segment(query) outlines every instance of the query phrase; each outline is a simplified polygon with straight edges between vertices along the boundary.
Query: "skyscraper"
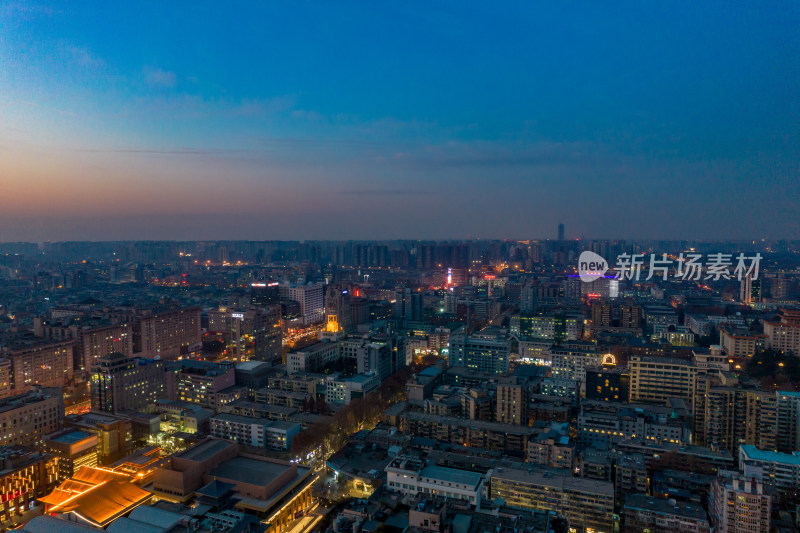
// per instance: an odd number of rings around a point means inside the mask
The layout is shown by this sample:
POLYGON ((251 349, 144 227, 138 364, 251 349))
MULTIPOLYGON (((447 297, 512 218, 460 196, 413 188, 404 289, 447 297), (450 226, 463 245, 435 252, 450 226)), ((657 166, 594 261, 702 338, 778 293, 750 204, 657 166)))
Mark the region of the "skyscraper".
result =
POLYGON ((558 241, 564 241, 564 224, 562 223, 560 223, 558 227, 558 241))

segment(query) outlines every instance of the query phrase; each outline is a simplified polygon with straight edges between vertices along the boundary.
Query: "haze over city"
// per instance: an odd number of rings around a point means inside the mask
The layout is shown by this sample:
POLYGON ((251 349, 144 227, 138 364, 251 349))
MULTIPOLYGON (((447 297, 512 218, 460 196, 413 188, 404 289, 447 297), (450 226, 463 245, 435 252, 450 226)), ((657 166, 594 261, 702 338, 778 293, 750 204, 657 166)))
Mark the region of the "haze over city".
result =
POLYGON ((375 5, 366 3, 104 4, 90 9, 66 2, 0 3, 0 241, 188 239, 553 238, 557 223, 566 222, 567 238, 788 239, 800 237, 800 42, 797 38, 800 10, 796 2, 758 3, 694 2, 552 5, 513 2, 501 7, 413 3, 375 5))

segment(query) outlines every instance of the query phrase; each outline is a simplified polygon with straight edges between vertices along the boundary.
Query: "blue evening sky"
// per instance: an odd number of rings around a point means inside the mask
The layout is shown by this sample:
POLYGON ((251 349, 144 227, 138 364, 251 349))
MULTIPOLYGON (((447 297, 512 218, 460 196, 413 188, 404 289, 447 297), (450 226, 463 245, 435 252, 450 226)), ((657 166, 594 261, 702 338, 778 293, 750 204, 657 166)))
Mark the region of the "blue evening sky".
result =
POLYGON ((800 2, 152 2, 0 2, 0 240, 122 239, 505 238, 553 238, 558 222, 565 223, 569 238, 800 238, 800 2))

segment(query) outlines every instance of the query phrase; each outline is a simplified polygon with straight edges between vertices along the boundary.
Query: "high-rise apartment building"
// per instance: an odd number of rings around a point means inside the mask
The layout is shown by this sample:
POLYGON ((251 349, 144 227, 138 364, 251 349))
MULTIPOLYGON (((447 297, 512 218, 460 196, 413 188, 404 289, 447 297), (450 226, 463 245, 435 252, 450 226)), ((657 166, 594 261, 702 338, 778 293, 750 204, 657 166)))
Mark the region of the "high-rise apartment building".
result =
POLYGON ((281 318, 281 309, 279 305, 272 305, 257 308, 253 321, 254 353, 252 360, 270 362, 277 364, 281 363, 283 351, 282 346, 283 332, 281 318))
POLYGON ((319 284, 297 285, 282 284, 280 287, 280 295, 282 300, 289 300, 298 302, 300 309, 301 320, 303 324, 310 324, 317 323, 323 320, 324 314, 323 285, 319 284))
POLYGON ((800 310, 780 309, 779 321, 763 321, 764 333, 766 336, 766 348, 785 352, 791 352, 796 355, 800 355, 800 310))
POLYGON ((41 446, 44 436, 59 430, 62 426, 64 414, 64 403, 61 388, 42 388, 36 387, 31 391, 0 400, 0 446, 12 445, 41 446))
POLYGON ((224 307, 208 311, 209 323, 209 330, 223 335, 227 342, 228 357, 240 361, 254 360, 274 362, 280 362, 282 355, 282 335, 281 310, 279 305, 261 307, 252 307, 246 310, 236 310, 224 307))
POLYGON ((201 325, 200 320, 201 310, 197 307, 172 310, 137 316, 134 325, 134 353, 146 357, 154 357, 158 356, 163 359, 175 359, 182 355, 187 355, 191 348, 201 343, 201 325))
POLYGON ((463 329, 461 331, 451 334, 449 341, 449 353, 448 357, 450 366, 462 366, 484 372, 495 374, 508 373, 509 369, 511 341, 508 337, 500 335, 486 335, 478 334, 471 336, 466 335, 463 329))
POLYGON ((235 386, 235 366, 233 362, 227 361, 216 363, 206 361, 188 360, 182 360, 170 364, 167 369, 166 378, 166 391, 168 400, 195 403, 203 407, 215 409, 220 407, 219 395, 225 390, 235 386))
POLYGON ((630 402, 655 403, 665 405, 672 398, 679 398, 691 405, 696 385, 697 375, 697 369, 693 361, 667 357, 645 356, 632 356, 629 361, 630 377, 630 402))
POLYGON ((83 329, 79 330, 80 366, 80 370, 89 370, 100 359, 107 356, 111 353, 119 353, 129 356, 133 354, 133 328, 131 323, 121 323, 83 329))
POLYGON ((39 341, 22 345, 13 345, 9 348, 4 348, 6 358, 11 361, 11 374, 12 390, 18 393, 27 390, 34 385, 39 385, 43 387, 62 387, 67 379, 72 376, 74 369, 74 355, 76 347, 75 341, 69 341, 60 342, 39 341))
POLYGON ((350 307, 351 299, 348 289, 336 286, 329 286, 325 295, 324 302, 324 311, 326 319, 326 330, 330 332, 342 331, 346 332, 351 329, 351 311, 350 307))
POLYGON ((91 368, 90 388, 91 392, 92 409, 112 413, 116 413, 123 410, 142 411, 158 400, 166 397, 165 373, 164 361, 132 357, 117 353, 112 353, 98 360, 91 368))
POLYGON ((496 419, 498 422, 511 424, 524 425, 528 425, 528 413, 529 391, 526 380, 516 376, 508 376, 498 379, 496 394, 496 419))
POLYGON ((718 477, 712 484, 709 499, 709 513, 715 531, 722 533, 768 533, 770 529, 770 521, 772 497, 764 492, 764 485, 760 482, 749 479, 743 479, 736 476, 730 478, 718 477))
POLYGON ((778 452, 789 453, 800 450, 800 392, 792 391, 777 391, 777 427, 776 448, 778 452))
POLYGON ((570 527, 576 531, 602 533, 612 533, 614 529, 614 488, 611 482, 572 477, 572 473, 561 473, 516 470, 503 468, 493 472, 490 481, 490 499, 503 499, 508 506, 517 508, 556 511, 568 519, 570 527))

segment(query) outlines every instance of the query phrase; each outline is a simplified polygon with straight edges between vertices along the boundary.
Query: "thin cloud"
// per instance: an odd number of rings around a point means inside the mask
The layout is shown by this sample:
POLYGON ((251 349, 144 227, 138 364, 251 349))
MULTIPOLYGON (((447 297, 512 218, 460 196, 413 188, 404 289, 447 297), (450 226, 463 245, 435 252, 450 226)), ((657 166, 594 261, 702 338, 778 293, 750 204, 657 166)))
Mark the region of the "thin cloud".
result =
POLYGON ((211 148, 207 149, 183 148, 177 149, 148 149, 126 148, 71 148, 64 151, 83 153, 108 153, 131 154, 170 155, 187 155, 208 156, 232 154, 238 154, 259 152, 262 150, 238 149, 215 149, 211 148))
POLYGON ((143 71, 146 83, 152 87, 171 88, 175 86, 177 82, 177 75, 173 72, 164 70, 159 68, 145 67, 143 71))
POLYGON ((97 68, 102 66, 105 64, 103 60, 92 53, 86 47, 74 46, 70 46, 68 50, 75 62, 80 66, 84 68, 97 68))
POLYGON ((362 189, 358 190, 349 190, 339 191, 340 195, 371 196, 401 196, 422 195, 427 193, 427 191, 419 190, 402 190, 398 189, 390 190, 368 189, 362 189))

